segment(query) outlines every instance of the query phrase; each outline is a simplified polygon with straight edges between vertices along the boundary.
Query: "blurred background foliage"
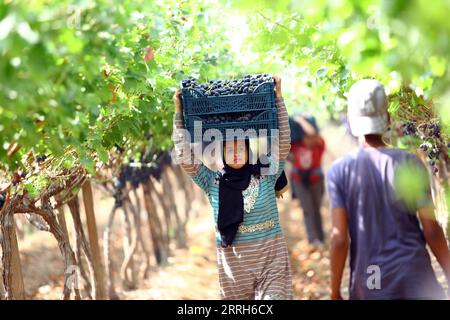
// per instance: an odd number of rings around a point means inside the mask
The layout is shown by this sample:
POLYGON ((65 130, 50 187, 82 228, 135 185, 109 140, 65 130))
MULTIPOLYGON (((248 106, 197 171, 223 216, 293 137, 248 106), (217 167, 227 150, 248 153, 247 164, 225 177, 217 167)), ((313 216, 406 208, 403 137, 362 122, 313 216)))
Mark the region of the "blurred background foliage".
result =
POLYGON ((287 0, 271 1, 243 1, 235 0, 228 6, 248 17, 250 28, 248 40, 244 42, 247 50, 255 53, 255 64, 264 60, 264 68, 268 64, 275 70, 282 65, 295 83, 291 88, 299 105, 306 109, 325 107, 332 114, 341 111, 346 105, 338 98, 343 98, 345 92, 355 80, 366 77, 375 77, 385 84, 390 94, 397 92, 403 84, 410 86, 420 95, 439 100, 441 109, 446 106, 443 120, 448 123, 448 98, 443 99, 449 94, 450 74, 448 66, 450 43, 450 26, 447 15, 450 10, 450 1, 444 0, 434 1, 432 5, 427 0, 345 0, 291 1, 287 0))
MULTIPOLYGON (((390 97, 389 111, 391 116, 392 130, 388 135, 393 145, 416 152, 419 146, 427 145, 428 150, 440 150, 447 162, 442 163, 440 178, 447 187, 447 204, 450 197, 448 169, 448 145, 450 130, 450 73, 449 69, 450 29, 447 16, 450 11, 450 1, 442 0, 431 2, 424 0, 334 0, 300 1, 281 0, 277 1, 235 1, 228 2, 228 7, 238 15, 244 16, 247 23, 246 36, 236 53, 246 58, 245 63, 257 70, 262 67, 283 75, 288 84, 283 87, 288 97, 290 112, 311 112, 322 122, 330 118, 342 121, 346 107, 346 92, 353 83, 362 78, 376 78, 384 84, 390 97), (440 128, 440 137, 417 134, 403 135, 400 125, 412 122, 414 126, 435 124, 440 128)), ((413 186, 427 185, 423 178, 405 169, 399 177, 400 192, 407 201, 419 198, 421 189, 413 186)), ((430 170, 434 171, 439 160, 431 159, 425 154, 425 160, 431 164, 430 170)), ((241 26, 238 34, 243 35, 241 26)), ((443 213, 448 210, 444 205, 443 213)))
POLYGON ((223 37, 222 27, 211 22, 218 13, 208 3, 201 1, 126 1, 117 2, 100 0, 96 1, 8 1, 0 3, 0 164, 7 170, 22 166, 21 160, 30 150, 37 154, 50 154, 64 158, 66 146, 74 146, 82 163, 93 172, 96 161, 108 162, 108 153, 114 145, 122 146, 132 157, 143 148, 165 149, 171 145, 172 95, 180 79, 188 76, 205 77, 215 76, 227 59, 227 42, 223 37), (21 148, 11 156, 11 146, 16 142, 21 148))

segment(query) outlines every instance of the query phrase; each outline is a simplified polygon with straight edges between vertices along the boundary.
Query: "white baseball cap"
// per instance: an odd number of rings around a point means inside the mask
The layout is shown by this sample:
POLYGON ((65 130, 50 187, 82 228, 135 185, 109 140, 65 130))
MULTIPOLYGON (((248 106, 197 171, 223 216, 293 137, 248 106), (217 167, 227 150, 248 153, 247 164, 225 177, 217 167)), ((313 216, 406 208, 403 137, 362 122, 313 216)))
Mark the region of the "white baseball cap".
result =
POLYGON ((386 132, 388 128, 387 97, 383 85, 376 80, 370 79, 363 79, 352 85, 347 97, 348 109, 347 113, 351 131, 352 133, 356 137, 369 134, 382 134, 386 132))

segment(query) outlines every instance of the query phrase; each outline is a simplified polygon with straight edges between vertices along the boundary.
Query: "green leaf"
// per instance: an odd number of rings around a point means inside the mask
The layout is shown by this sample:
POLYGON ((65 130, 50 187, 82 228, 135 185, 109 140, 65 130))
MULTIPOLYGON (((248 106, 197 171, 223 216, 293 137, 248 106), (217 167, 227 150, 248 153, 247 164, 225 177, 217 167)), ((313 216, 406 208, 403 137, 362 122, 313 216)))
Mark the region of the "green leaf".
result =
POLYGON ((36 197, 38 195, 38 191, 37 186, 36 186, 32 183, 29 182, 29 183, 24 184, 25 189, 26 191, 30 196, 31 197, 36 197))
POLYGON ((108 153, 105 149, 101 148, 100 148, 96 150, 100 160, 104 163, 108 163, 109 159, 108 153))
POLYGON ((429 187, 427 171, 420 164, 412 162, 406 162, 397 168, 396 167, 394 184, 395 188, 395 191, 399 199, 403 202, 405 206, 411 210, 417 210, 418 206, 418 202, 424 201, 427 196, 427 191, 429 187))
POLYGON ((438 77, 442 77, 445 74, 447 65, 447 59, 443 58, 445 57, 431 56, 428 60, 430 65, 431 71, 434 75, 438 77))

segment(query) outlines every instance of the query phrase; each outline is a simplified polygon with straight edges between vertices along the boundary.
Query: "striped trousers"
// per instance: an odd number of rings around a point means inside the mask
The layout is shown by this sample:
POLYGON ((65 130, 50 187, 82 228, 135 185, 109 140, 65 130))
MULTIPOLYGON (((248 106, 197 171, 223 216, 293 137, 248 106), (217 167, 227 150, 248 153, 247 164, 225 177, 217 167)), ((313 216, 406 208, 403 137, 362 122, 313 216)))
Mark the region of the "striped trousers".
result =
POLYGON ((238 244, 225 248, 217 247, 217 253, 219 272, 219 278, 221 295, 222 299, 229 300, 289 300, 293 299, 292 279, 288 253, 286 243, 283 235, 278 235, 273 238, 238 244))

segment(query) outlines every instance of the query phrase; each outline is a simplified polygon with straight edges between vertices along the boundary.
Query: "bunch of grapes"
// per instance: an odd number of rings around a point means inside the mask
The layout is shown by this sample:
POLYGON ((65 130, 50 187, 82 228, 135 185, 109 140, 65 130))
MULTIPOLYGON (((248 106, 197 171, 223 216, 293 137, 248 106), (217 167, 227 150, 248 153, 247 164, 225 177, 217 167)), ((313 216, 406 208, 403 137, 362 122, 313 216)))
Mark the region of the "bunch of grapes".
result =
POLYGON ((222 96, 253 93, 256 88, 260 85, 264 83, 273 82, 273 78, 268 74, 259 74, 255 75, 246 75, 244 78, 236 80, 212 80, 205 84, 198 83, 196 79, 192 78, 186 80, 182 80, 181 84, 183 89, 194 89, 200 93, 205 96, 222 96))
POLYGON ((2 209, 6 200, 6 194, 7 193, 3 192, 1 193, 0 194, 0 210, 2 209))
POLYGON ((440 128, 438 124, 430 124, 428 127, 426 124, 423 126, 427 127, 428 131, 428 133, 431 137, 435 138, 439 138, 440 136, 440 128))
POLYGON ((120 208, 123 204, 123 190, 128 182, 135 190, 141 184, 147 183, 150 178, 153 177, 159 181, 163 171, 166 166, 171 164, 171 160, 169 152, 164 152, 162 151, 156 154, 156 161, 155 159, 155 155, 148 153, 140 158, 142 162, 138 163, 133 159, 127 164, 123 166, 118 177, 115 178, 113 182, 114 190, 113 196, 115 200, 115 206, 120 208))
POLYGON ((125 182, 119 177, 120 178, 115 178, 113 182, 114 190, 113 198, 115 199, 114 205, 116 208, 121 207, 123 204, 123 189, 125 186, 125 182))
POLYGON ((440 127, 438 123, 430 123, 432 124, 423 123, 418 125, 413 122, 408 122, 403 125, 403 135, 415 135, 419 137, 422 141, 420 145, 420 149, 427 155, 428 161, 434 173, 438 173, 438 169, 436 165, 437 161, 439 161, 440 154, 440 150, 437 141, 441 136, 440 127))
POLYGON ((121 153, 123 153, 125 150, 123 147, 116 143, 114 146, 116 152, 121 153))
POLYGON ((402 125, 403 130, 403 134, 406 135, 414 135, 416 132, 416 128, 415 123, 412 122, 408 122, 402 125))
POLYGON ((152 177, 159 181, 161 177, 163 170, 166 166, 171 164, 171 158, 169 152, 165 151, 160 151, 156 156, 156 160, 154 160, 150 153, 143 157, 142 162, 146 164, 142 169, 143 170, 142 174, 145 182, 152 177))
POLYGON ((36 161, 38 164, 44 162, 47 158, 48 157, 44 154, 42 155, 40 155, 36 157, 36 161))

